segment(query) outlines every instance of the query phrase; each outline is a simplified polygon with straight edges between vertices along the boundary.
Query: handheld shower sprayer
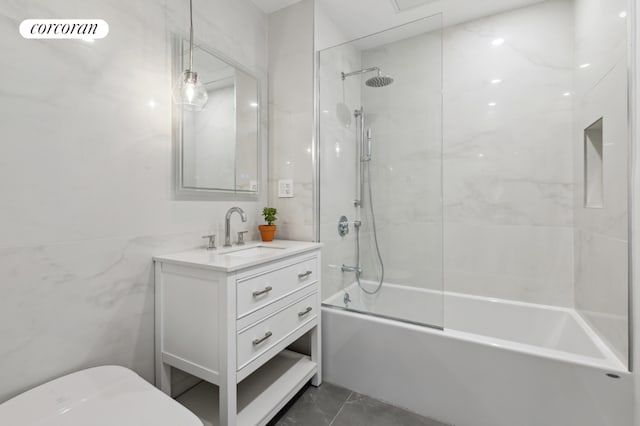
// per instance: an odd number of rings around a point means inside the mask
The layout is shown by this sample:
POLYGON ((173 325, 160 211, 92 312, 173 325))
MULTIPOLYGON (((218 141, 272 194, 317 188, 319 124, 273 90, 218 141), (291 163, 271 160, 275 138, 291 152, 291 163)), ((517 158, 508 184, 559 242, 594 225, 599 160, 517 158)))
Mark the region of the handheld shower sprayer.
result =
POLYGON ((363 162, 367 162, 371 161, 372 145, 372 129, 367 127, 366 133, 366 137, 361 140, 360 152, 361 150, 360 161, 363 162), (367 139, 365 143, 365 138, 367 139))
POLYGON ((366 294, 371 295, 378 293, 381 289, 383 285, 385 272, 385 268, 378 240, 375 216, 375 211, 373 203, 373 193, 371 181, 371 172, 370 168, 372 156, 372 142, 373 138, 372 129, 365 126, 364 108, 353 111, 358 124, 356 128, 356 140, 359 145, 357 151, 359 159, 356 159, 357 163, 357 171, 358 175, 356 192, 358 197, 354 202, 355 207, 363 208, 363 197, 365 197, 365 187, 368 189, 367 196, 376 255, 380 266, 380 278, 375 289, 369 290, 361 281, 363 270, 360 265, 360 234, 362 222, 358 221, 354 223, 356 232, 356 266, 352 267, 343 265, 342 272, 354 272, 356 280, 360 289, 366 294), (365 181, 365 174, 367 178, 365 181))

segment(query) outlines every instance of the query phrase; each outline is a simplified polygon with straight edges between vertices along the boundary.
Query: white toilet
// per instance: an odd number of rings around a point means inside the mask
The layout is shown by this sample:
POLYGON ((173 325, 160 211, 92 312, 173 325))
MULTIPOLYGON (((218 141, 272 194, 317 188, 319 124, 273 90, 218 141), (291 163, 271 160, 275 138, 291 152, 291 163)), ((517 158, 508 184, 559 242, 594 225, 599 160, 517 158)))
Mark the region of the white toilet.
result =
POLYGON ((0 425, 15 426, 197 426, 203 426, 202 422, 190 411, 154 387, 132 371, 123 367, 113 366, 102 366, 81 371, 64 376, 25 392, 0 405, 0 425))

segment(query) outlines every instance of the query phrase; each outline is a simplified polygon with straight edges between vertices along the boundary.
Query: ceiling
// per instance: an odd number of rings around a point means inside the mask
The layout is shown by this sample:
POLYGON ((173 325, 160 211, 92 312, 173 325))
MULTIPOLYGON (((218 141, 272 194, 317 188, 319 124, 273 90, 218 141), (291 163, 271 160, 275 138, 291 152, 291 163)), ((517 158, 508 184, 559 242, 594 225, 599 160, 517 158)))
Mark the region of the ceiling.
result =
MULTIPOLYGON (((326 39, 321 35, 316 40, 316 48, 319 50, 348 41, 354 40, 425 18, 433 15, 433 19, 417 22, 413 25, 366 40, 362 40, 360 48, 367 48, 366 43, 382 42, 385 37, 402 38, 413 33, 422 33, 428 30, 454 25, 498 13, 545 1, 560 1, 558 0, 314 0, 316 4, 316 12, 322 16, 321 23, 316 19, 316 36, 323 31, 322 27, 326 25, 327 20, 331 22, 330 26, 338 30, 341 38, 326 39)), ((300 2, 302 0, 251 0, 255 5, 268 14, 300 2)))
POLYGON ((435 0, 392 0, 394 3, 394 5, 398 11, 402 11, 415 7, 423 5, 430 2, 437 1, 435 0))
MULTIPOLYGON (((317 0, 318 7, 322 9, 323 15, 331 20, 333 24, 343 35, 344 41, 353 40, 426 17, 442 13, 442 26, 446 27, 475 19, 541 2, 545 0, 434 0, 430 1, 422 0, 317 0)), ((438 16, 436 21, 441 22, 438 16)), ((329 46, 318 46, 321 48, 329 46)))
MULTIPOLYGON (((375 31, 364 32, 356 30, 361 26, 373 26, 377 27, 376 31, 398 25, 441 12, 444 14, 444 25, 448 26, 527 5, 541 2, 546 0, 382 0, 316 0, 318 6, 323 8, 341 27, 352 28, 354 33, 369 34, 375 31)), ((250 0, 264 12, 269 14, 297 3, 302 0, 250 0)))
POLYGON ((268 14, 272 13, 276 11, 294 4, 302 0, 251 0, 254 4, 264 12, 268 14))

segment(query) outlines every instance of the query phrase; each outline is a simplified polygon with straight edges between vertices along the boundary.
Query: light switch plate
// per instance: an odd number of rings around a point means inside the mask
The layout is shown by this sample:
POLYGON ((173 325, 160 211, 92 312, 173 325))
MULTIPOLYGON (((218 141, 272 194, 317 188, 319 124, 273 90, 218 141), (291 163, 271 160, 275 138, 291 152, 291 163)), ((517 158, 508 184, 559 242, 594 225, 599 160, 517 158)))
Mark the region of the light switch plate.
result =
POLYGON ((278 197, 281 198, 290 198, 294 197, 293 184, 293 180, 289 179, 284 179, 286 180, 278 180, 278 197))

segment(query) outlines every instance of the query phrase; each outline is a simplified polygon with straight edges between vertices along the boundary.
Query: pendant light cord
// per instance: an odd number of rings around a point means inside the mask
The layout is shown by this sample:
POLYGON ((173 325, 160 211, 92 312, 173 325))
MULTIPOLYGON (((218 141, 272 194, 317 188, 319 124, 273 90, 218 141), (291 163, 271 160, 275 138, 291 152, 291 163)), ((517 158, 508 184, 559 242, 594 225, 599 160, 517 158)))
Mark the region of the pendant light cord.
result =
POLYGON ((192 5, 192 1, 194 0, 190 0, 190 50, 189 67, 189 71, 191 71, 193 67, 193 20, 192 5))

